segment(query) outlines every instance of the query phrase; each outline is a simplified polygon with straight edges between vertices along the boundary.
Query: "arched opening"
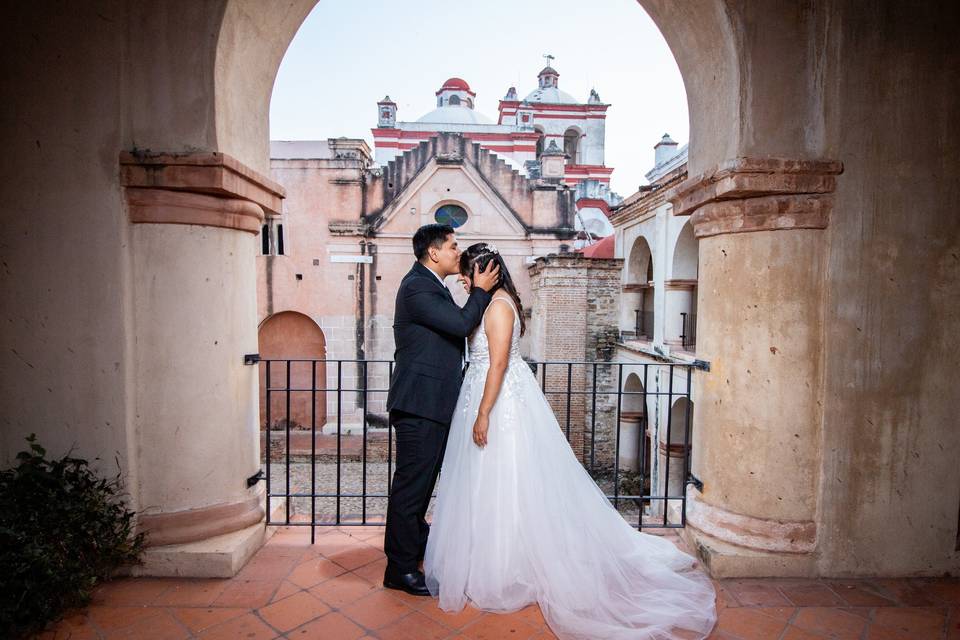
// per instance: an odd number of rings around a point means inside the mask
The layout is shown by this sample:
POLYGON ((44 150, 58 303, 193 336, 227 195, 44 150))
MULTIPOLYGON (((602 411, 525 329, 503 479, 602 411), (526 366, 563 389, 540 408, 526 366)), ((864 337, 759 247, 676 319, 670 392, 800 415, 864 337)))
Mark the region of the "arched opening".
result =
POLYGON ((267 362, 260 366, 260 429, 283 429, 287 424, 293 429, 310 429, 313 425, 319 430, 326 422, 326 362, 326 339, 320 327, 306 315, 291 311, 284 311, 272 315, 262 322, 258 330, 258 345, 261 359, 270 360, 269 367, 270 404, 267 403, 267 362))
POLYGON ((623 334, 638 339, 651 340, 654 335, 654 307, 653 256, 647 239, 641 235, 635 239, 628 255, 621 300, 620 328, 623 334))
POLYGON ((619 468, 623 471, 639 473, 641 481, 639 485, 645 493, 649 487, 652 451, 647 419, 647 397, 644 384, 639 373, 631 372, 627 377, 623 387, 624 397, 621 409, 619 463, 619 468))
POLYGON ((580 164, 580 140, 583 134, 575 127, 569 127, 564 134, 564 152, 567 157, 566 162, 569 164, 580 164))
POLYGON ((451 106, 460 106, 461 102, 460 98, 457 95, 453 95, 449 97, 448 101, 448 105, 451 106))
MULTIPOLYGON (((529 103, 516 108, 529 118, 519 131, 517 148, 522 148, 524 167, 536 181, 536 168, 529 160, 529 152, 534 150, 536 158, 543 158, 546 164, 554 163, 563 172, 562 165, 557 157, 548 160, 542 155, 548 146, 553 151, 556 144, 569 155, 568 164, 579 164, 585 155, 592 166, 582 169, 582 176, 590 176, 591 187, 589 195, 577 191, 574 195, 577 199, 602 200, 597 206, 597 217, 592 220, 581 214, 581 219, 575 220, 574 225, 582 223, 586 230, 598 235, 607 236, 612 229, 609 220, 610 211, 608 207, 620 200, 611 192, 606 175, 597 176, 596 167, 604 165, 602 147, 604 140, 610 140, 604 133, 605 120, 602 116, 607 105, 601 104, 598 96, 587 97, 587 92, 581 92, 568 102, 565 94, 554 91, 551 96, 555 94, 562 104, 545 104, 542 109, 529 103), (566 108, 575 101, 579 103, 585 100, 593 100, 589 104, 585 102, 575 109, 576 113, 566 108), (545 143, 546 129, 550 131, 551 143, 545 143), (542 115, 538 124, 534 120, 535 114, 542 115), (570 125, 581 122, 582 128, 570 125), (536 135, 530 135, 531 128, 535 131, 536 135), (585 137, 584 131, 589 131, 589 137, 585 137)), ((359 344, 358 336, 363 332, 364 337, 382 336, 381 343, 391 346, 389 332, 390 326, 390 318, 381 318, 388 315, 392 309, 392 300, 389 295, 396 290, 390 282, 394 269, 384 267, 388 260, 401 254, 407 247, 401 247, 398 239, 409 230, 405 229, 394 233, 389 240, 385 234, 373 240, 366 239, 368 247, 376 245, 378 252, 372 259, 379 270, 374 276, 370 262, 365 263, 360 261, 371 258, 369 254, 360 256, 344 255, 337 255, 337 266, 331 267, 326 264, 327 260, 321 257, 321 266, 325 267, 323 275, 330 282, 337 282, 336 288, 345 290, 352 289, 357 293, 351 301, 346 295, 337 298, 347 304, 339 305, 345 315, 349 314, 348 304, 354 300, 358 315, 362 313, 359 309, 370 310, 375 301, 379 315, 374 322, 360 328, 360 321, 352 325, 343 323, 344 318, 338 318, 333 322, 329 322, 326 315, 321 316, 315 309, 311 308, 311 314, 320 319, 330 341, 331 351, 338 359, 345 351, 343 344, 351 339, 353 344, 359 344), (355 258, 360 266, 354 267, 340 266, 355 258), (338 335, 341 329, 352 334, 344 340, 338 335), (371 277, 364 278, 364 269, 371 277), (378 302, 374 295, 380 296, 378 302)), ((492 231, 493 224, 500 224, 498 219, 487 214, 489 210, 478 205, 478 200, 460 197, 458 202, 452 202, 447 199, 456 198, 456 185, 452 194, 449 184, 430 185, 431 190, 429 197, 411 196, 410 202, 398 208, 399 212, 393 220, 407 222, 414 228, 416 224, 435 221, 449 223, 456 227, 462 226, 464 237, 492 231), (469 207, 460 203, 469 203, 469 207)), ((366 342, 361 356, 361 346, 356 348, 357 356, 350 353, 348 357, 372 359, 385 357, 389 358, 392 353, 392 348, 389 355, 375 352, 366 342)), ((576 180, 586 181, 586 178, 577 178, 580 168, 569 173, 569 179, 560 178, 558 191, 564 192, 571 188, 576 180)), ((449 105, 472 106, 462 92, 455 99, 447 92, 442 104, 449 105)), ((408 119, 412 121, 416 114, 405 110, 396 118, 398 130, 404 127, 402 121, 408 119)), ((446 109, 444 117, 467 117, 473 115, 462 109, 452 110, 446 109), (464 112, 459 114, 452 114, 454 110, 464 112)), ((648 259, 642 278, 643 283, 649 283, 652 279, 652 262, 648 259)), ((298 233, 294 238, 297 243, 297 250, 302 251, 299 231, 307 226, 302 223, 296 223, 297 216, 291 215, 295 222, 298 233)), ((651 318, 645 318, 646 331, 652 338, 653 326, 651 318)), ((317 207, 300 207, 290 206, 289 210, 295 212, 306 210, 310 211, 317 210, 317 207)), ((377 147, 378 143, 375 136, 375 163, 383 165, 379 157, 381 149, 377 147)), ((343 248, 347 242, 342 238, 330 238, 330 245, 336 243, 343 248)), ((278 81, 278 87, 286 86, 285 65, 278 81)), ((358 179, 354 176, 338 176, 337 179, 342 180, 341 184, 346 185, 349 179, 358 179)), ((338 100, 325 102, 347 102, 343 94, 349 89, 345 88, 338 96, 338 100)), ((652 313, 653 305, 652 293, 648 293, 647 308, 652 313)), ((543 183, 535 187, 537 197, 544 195, 543 183)), ((392 86, 384 87, 384 92, 397 97, 392 86)), ((337 211, 337 218, 348 218, 348 211, 337 211)), ((518 208, 517 211, 526 222, 527 210, 518 208)), ((614 300, 611 304, 613 314, 617 312, 618 301, 614 300)), ((293 305, 276 304, 275 308, 297 308, 293 305)), ((282 102, 278 99, 282 94, 281 89, 276 89, 275 102, 282 102)), ((275 273, 278 281, 286 275, 278 269, 275 273)), ((291 188, 288 203, 292 203, 293 196, 296 192, 291 188)), ((499 189, 503 188, 503 183, 495 182, 492 187, 499 189)), ((292 47, 297 48, 304 38, 298 38, 292 47)), ((370 388, 378 387, 385 388, 386 384, 371 384, 370 388)), ((493 125, 505 127, 513 126, 505 120, 503 124, 493 125)), ((346 436, 352 435, 345 428, 339 431, 346 436)), ((398 162, 396 166, 397 176, 403 166, 398 162)), ((322 250, 317 250, 309 255, 323 255, 322 250)), ((544 226, 536 222, 533 226, 540 230, 544 226)), ((310 275, 306 272, 304 282, 309 283, 310 275)), ((408 143, 402 141, 397 144, 402 148, 408 143)), ((520 273, 527 266, 518 264, 520 273)), ((341 121, 330 118, 325 119, 332 123, 341 121)), ((334 135, 341 134, 342 130, 329 132, 334 135)), ((337 187, 338 191, 347 191, 347 187, 337 187)), ((313 74, 322 71, 312 66, 313 74)), ((558 243, 560 250, 564 252, 564 244, 558 243)), ((295 56, 289 56, 291 67, 295 56)), ((388 183, 388 189, 399 185, 388 183)), ((450 173, 445 166, 441 173, 450 173)), ((369 78, 364 80, 362 84, 369 84, 369 78)), ((406 149, 407 153, 413 154, 413 149, 406 149)), ((629 11, 637 11, 635 4, 629 11)), ((336 252, 347 254, 346 249, 336 252)), ((481 107, 490 102, 478 103, 481 107)), ((464 126, 463 130, 469 132, 469 128, 464 126)), ((613 281, 615 290, 617 277, 613 281)), ((377 195, 372 189, 369 194, 377 195)), ((345 233, 338 228, 338 234, 345 233)), ((371 312, 371 319, 377 315, 371 312)), ((309 33, 309 28, 301 33, 309 33)), ((287 184, 282 180, 278 180, 282 184, 287 184)), ((636 314, 630 313, 636 320, 636 314)), ((616 420, 614 415, 610 423, 616 420)), ((617 76, 619 81, 624 76, 617 76)), ((393 129, 393 126, 383 128, 393 129)), ((511 137, 516 132, 510 132, 511 137)), ((554 175, 548 182, 554 180, 554 175)), ((358 399, 363 395, 358 393, 358 399)), ((330 409, 331 416, 334 410, 330 409)))
POLYGON ((672 279, 696 280, 698 276, 698 241, 695 236, 692 225, 688 220, 682 227, 675 243, 672 264, 672 279))
MULTIPOLYGON (((658 446, 660 453, 660 470, 661 486, 667 491, 664 495, 672 497, 680 496, 684 494, 688 469, 694 403, 686 397, 680 397, 674 401, 670 407, 668 423, 661 426, 661 436, 658 446)), ((679 505, 679 500, 666 500, 666 507, 672 519, 677 519, 676 509, 679 505)))
POLYGON ((696 340, 697 312, 698 244, 691 224, 688 220, 681 228, 674 245, 671 263, 671 278, 665 281, 665 299, 666 311, 665 342, 678 346, 682 349, 691 351, 695 350, 696 340))

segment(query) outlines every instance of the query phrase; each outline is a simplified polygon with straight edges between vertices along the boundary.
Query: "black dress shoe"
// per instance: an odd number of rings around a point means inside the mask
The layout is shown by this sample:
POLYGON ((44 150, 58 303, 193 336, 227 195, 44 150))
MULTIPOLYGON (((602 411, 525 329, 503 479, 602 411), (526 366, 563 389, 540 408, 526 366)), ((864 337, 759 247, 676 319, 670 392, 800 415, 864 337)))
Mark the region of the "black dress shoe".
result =
POLYGON ((412 595, 419 596, 429 596, 431 595, 425 584, 424 574, 419 571, 403 574, 397 574, 388 570, 385 572, 383 584, 387 588, 404 591, 412 595))

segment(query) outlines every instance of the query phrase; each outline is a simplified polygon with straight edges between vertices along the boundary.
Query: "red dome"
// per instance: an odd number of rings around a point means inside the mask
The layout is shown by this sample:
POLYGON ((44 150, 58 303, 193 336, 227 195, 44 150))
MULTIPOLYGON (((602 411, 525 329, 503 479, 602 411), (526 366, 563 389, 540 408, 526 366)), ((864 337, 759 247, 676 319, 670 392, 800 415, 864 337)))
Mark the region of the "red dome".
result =
POLYGON ((585 247, 581 250, 582 254, 585 258, 602 259, 612 259, 615 255, 615 235, 610 235, 591 245, 585 247))
POLYGON ((463 79, 456 77, 451 77, 445 81, 441 87, 436 93, 437 95, 446 90, 456 90, 465 91, 474 96, 476 95, 470 88, 468 83, 463 79))

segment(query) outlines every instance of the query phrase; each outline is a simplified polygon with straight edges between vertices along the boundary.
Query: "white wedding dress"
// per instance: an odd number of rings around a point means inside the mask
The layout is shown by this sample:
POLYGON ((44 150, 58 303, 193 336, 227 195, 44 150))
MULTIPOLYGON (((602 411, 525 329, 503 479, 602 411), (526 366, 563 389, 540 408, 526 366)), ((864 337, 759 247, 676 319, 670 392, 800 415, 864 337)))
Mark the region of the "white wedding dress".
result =
POLYGON ((451 424, 424 562, 427 586, 445 611, 460 611, 468 602, 486 611, 511 612, 537 602, 553 632, 563 639, 635 639, 702 638, 709 634, 715 622, 715 593, 709 578, 695 567, 695 559, 679 550, 667 539, 637 532, 616 511, 574 455, 532 372, 519 354, 519 320, 511 300, 497 296, 491 304, 510 304, 515 318, 508 370, 490 417, 487 447, 481 449, 471 440, 489 365, 489 349, 483 321, 469 341, 470 362, 451 424))

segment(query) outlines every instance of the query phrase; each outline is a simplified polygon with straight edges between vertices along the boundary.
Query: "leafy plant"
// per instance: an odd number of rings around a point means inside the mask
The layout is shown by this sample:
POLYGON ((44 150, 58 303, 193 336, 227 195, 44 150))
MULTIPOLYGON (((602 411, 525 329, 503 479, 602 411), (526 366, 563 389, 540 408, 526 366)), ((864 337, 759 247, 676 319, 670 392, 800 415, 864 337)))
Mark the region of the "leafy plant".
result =
POLYGON ((18 637, 40 629, 48 622, 56 619, 67 609, 88 603, 94 586, 111 575, 121 565, 137 563, 144 544, 144 534, 134 534, 134 513, 124 506, 120 471, 111 479, 100 478, 90 469, 87 461, 67 455, 57 460, 47 460, 45 450, 32 434, 26 439, 30 450, 19 452, 16 467, 0 471, 0 594, 0 637, 18 637))

